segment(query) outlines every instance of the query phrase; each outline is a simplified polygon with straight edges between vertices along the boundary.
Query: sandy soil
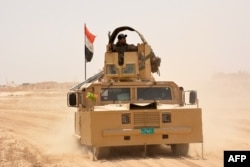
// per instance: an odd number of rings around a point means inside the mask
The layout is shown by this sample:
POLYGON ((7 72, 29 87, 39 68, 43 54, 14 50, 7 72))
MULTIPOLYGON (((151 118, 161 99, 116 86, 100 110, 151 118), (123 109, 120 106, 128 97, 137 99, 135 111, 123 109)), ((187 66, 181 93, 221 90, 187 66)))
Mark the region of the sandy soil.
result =
POLYGON ((250 94, 250 80, 241 80, 215 79, 217 80, 204 81, 195 83, 192 88, 197 88, 200 101, 200 105, 203 109, 204 153, 204 160, 201 156, 201 144, 192 144, 190 149, 189 156, 185 157, 176 157, 172 156, 169 147, 160 146, 149 148, 148 155, 144 157, 140 148, 132 148, 112 150, 111 156, 105 159, 101 159, 95 162, 89 159, 86 149, 77 145, 76 139, 72 135, 74 130, 73 117, 75 109, 67 107, 66 98, 66 94, 70 84, 45 83, 11 88, 0 88, 0 167, 20 167, 24 166, 47 167, 53 167, 84 166, 88 167, 95 166, 102 166, 125 167, 129 166, 136 167, 146 167, 150 166, 159 167, 171 167, 175 166, 184 167, 197 167, 201 166, 218 167, 223 166, 223 150, 250 150, 250 94))

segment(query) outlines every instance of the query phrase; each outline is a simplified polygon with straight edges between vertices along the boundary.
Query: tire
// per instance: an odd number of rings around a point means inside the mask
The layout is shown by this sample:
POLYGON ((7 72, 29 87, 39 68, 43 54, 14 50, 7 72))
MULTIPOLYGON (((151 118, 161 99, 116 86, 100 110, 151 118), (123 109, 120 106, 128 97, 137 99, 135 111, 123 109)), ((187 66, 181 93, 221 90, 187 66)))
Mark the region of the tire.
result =
POLYGON ((173 144, 172 146, 171 144, 171 149, 173 154, 179 156, 187 156, 188 154, 189 148, 189 144, 173 144))
POLYGON ((99 160, 97 159, 108 157, 110 154, 110 147, 93 147, 93 160, 99 160))

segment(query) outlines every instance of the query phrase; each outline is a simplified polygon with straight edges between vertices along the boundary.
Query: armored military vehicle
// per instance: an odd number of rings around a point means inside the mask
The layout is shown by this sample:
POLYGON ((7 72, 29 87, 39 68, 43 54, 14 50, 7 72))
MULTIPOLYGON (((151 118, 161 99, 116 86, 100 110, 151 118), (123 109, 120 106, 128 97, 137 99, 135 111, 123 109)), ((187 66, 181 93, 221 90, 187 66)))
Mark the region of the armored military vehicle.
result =
POLYGON ((172 81, 156 81, 151 73, 159 73, 159 68, 161 59, 156 56, 142 34, 132 28, 127 26, 117 28, 107 36, 109 37, 104 59, 104 69, 100 72, 81 83, 71 88, 68 94, 68 106, 77 108, 75 115, 75 133, 79 138, 80 144, 87 146, 92 151, 93 159, 97 159, 110 153, 110 148, 122 146, 144 146, 146 155, 147 146, 152 145, 170 145, 173 153, 177 155, 188 155, 189 143, 203 143, 202 126, 202 111, 198 104, 197 92, 193 90, 185 90, 172 81), (136 49, 128 50, 116 47, 115 40, 119 33, 126 30, 136 32, 142 41, 136 45, 136 49))

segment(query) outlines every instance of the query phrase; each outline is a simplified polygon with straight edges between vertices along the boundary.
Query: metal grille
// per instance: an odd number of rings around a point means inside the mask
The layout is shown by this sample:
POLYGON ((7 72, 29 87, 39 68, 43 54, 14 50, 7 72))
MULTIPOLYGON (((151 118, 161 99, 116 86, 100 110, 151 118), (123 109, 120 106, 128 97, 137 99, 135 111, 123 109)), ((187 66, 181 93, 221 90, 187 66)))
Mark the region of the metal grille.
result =
POLYGON ((160 125, 160 116, 159 112, 153 111, 155 112, 134 112, 133 119, 134 123, 134 127, 136 128, 147 127, 159 127, 160 125))

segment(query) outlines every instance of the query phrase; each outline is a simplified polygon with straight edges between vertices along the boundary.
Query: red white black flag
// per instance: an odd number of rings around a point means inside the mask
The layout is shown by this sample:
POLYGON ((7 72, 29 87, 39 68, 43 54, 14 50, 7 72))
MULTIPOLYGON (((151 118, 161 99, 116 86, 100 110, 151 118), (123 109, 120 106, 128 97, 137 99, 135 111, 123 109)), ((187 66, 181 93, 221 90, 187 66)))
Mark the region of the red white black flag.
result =
POLYGON ((87 28, 85 24, 84 26, 85 40, 85 58, 86 62, 90 62, 92 59, 94 50, 93 48, 93 44, 96 36, 91 33, 87 28))

